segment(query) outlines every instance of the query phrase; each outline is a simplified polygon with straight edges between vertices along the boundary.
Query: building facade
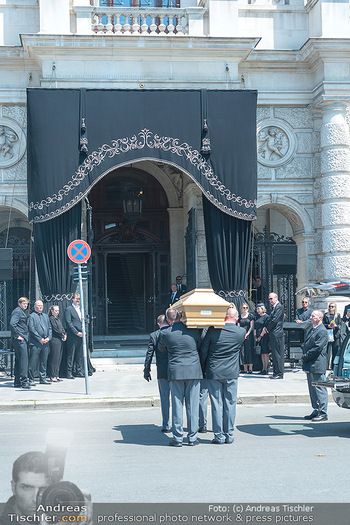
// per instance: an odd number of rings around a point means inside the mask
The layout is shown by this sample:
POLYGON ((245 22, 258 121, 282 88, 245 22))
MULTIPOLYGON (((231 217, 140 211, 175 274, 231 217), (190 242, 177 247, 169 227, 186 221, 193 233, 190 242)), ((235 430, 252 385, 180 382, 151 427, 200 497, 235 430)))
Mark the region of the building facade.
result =
MULTIPOLYGON (((172 0, 2 0, 0 6, 0 245, 14 248, 16 288, 12 290, 13 297, 25 294, 30 283, 33 297, 37 294, 31 248, 31 227, 28 221, 26 144, 27 138, 26 88, 189 89, 256 89, 258 93, 257 139, 258 157, 258 217, 254 224, 255 233, 276 233, 279 239, 291 238, 298 248, 297 283, 299 288, 309 281, 337 277, 350 278, 350 15, 348 2, 319 0, 172 0)), ((148 330, 157 305, 166 305, 169 285, 179 274, 190 287, 210 287, 207 263, 201 192, 186 174, 166 164, 145 160, 110 173, 94 186, 83 205, 83 236, 88 234, 87 209, 92 210, 94 288, 92 292, 97 318, 96 331, 101 334, 111 332, 122 320, 113 305, 120 290, 116 275, 134 291, 130 310, 140 303, 148 304, 142 325, 148 330), (143 235, 133 237, 121 225, 121 218, 112 212, 123 181, 131 176, 149 190, 143 201, 143 214, 138 223, 143 235), (153 282, 162 283, 155 289, 153 282)), ((253 273, 259 273, 259 261, 253 273)))

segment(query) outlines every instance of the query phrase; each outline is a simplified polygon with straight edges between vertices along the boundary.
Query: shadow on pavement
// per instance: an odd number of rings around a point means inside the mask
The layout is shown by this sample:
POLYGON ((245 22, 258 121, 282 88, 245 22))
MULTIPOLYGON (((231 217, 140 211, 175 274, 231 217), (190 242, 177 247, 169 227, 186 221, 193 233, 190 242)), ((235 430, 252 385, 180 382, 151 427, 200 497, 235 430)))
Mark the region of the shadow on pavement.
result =
POLYGON ((350 438, 350 424, 346 422, 314 422, 305 422, 301 421, 300 423, 287 423, 265 424, 240 425, 236 427, 238 431, 252 435, 262 437, 269 436, 294 435, 298 434, 307 437, 314 437, 318 438, 323 436, 326 437, 332 436, 344 438, 350 438))

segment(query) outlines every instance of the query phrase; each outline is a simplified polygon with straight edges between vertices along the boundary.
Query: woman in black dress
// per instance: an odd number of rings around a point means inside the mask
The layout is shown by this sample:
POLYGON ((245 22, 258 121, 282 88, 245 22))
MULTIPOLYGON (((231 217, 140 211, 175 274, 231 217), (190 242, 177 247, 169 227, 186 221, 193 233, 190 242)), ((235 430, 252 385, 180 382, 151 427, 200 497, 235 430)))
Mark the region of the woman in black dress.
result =
POLYGON ((249 313, 249 308, 247 304, 243 303, 241 307, 241 313, 238 322, 238 326, 243 327, 246 331, 245 339, 243 347, 242 346, 241 362, 244 368, 243 373, 253 374, 253 364, 254 342, 253 336, 254 322, 254 316, 249 313))
POLYGON ((263 303, 258 304, 256 309, 258 315, 255 321, 254 331, 254 335, 256 343, 260 345, 261 349, 262 371, 259 373, 264 375, 268 374, 269 355, 270 351, 269 344, 269 334, 267 333, 261 335, 262 330, 265 325, 266 321, 268 317, 265 306, 263 303))
POLYGON ((67 335, 65 330, 59 317, 59 305, 51 305, 49 313, 49 318, 52 328, 52 338, 50 342, 50 350, 48 364, 49 376, 53 382, 61 381, 58 376, 59 374, 59 370, 62 357, 63 343, 67 339, 67 335))
POLYGON ((329 340, 327 348, 327 368, 329 367, 329 363, 331 360, 330 368, 333 369, 334 363, 334 359, 338 351, 341 341, 341 334, 342 320, 340 314, 337 313, 337 307, 336 303, 332 302, 328 306, 328 311, 324 314, 323 319, 323 323, 328 330, 329 336, 329 340))

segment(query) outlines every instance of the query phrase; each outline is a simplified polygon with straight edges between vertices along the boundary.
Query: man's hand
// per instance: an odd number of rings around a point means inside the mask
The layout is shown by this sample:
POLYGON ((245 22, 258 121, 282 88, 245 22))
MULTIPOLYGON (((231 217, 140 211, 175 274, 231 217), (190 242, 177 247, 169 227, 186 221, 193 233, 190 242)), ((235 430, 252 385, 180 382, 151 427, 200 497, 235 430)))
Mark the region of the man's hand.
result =
POLYGON ((152 380, 151 376, 150 371, 144 371, 144 379, 148 382, 152 380))
POLYGON ((299 320, 294 321, 297 323, 301 323, 304 321, 297 319, 299 320))
POLYGON ((78 337, 82 337, 83 336, 82 332, 78 332, 77 335, 78 337))
POLYGON ((17 340, 22 341, 24 340, 24 338, 20 336, 19 337, 18 335, 17 340))

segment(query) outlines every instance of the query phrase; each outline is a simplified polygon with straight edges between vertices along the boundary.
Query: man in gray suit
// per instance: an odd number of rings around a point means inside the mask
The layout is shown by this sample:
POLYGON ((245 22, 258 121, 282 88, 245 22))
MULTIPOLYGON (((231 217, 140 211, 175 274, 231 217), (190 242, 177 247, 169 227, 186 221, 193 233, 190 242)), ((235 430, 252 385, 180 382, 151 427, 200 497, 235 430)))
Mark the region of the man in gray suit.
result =
POLYGON ((161 352, 159 348, 159 343, 161 331, 169 327, 164 314, 158 316, 157 321, 159 329, 151 333, 144 365, 144 379, 149 382, 151 379, 151 364, 154 353, 156 354, 156 362, 158 386, 160 396, 162 419, 162 426, 161 431, 166 433, 171 431, 170 424, 170 390, 168 378, 168 356, 167 352, 161 352))
POLYGON ((170 446, 181 447, 183 442, 183 401, 185 400, 187 420, 188 436, 188 445, 193 446, 198 444, 199 393, 200 389, 200 381, 203 377, 198 353, 199 351, 201 339, 197 329, 188 329, 180 320, 180 316, 177 310, 173 308, 169 308, 166 312, 166 316, 169 327, 161 331, 160 340, 160 347, 161 351, 168 350, 168 376, 170 387, 172 403, 172 426, 173 438, 169 443, 170 446))
POLYGON ((206 378, 211 402, 212 412, 212 423, 214 435, 213 444, 233 443, 234 439, 234 424, 236 411, 237 391, 237 384, 239 372, 239 357, 242 346, 244 342, 246 333, 245 329, 237 326, 238 314, 236 308, 230 307, 227 311, 224 327, 220 329, 210 328, 207 333, 202 344, 200 353, 202 368, 206 378))
POLYGON ((34 304, 34 312, 30 313, 28 326, 29 330, 29 346, 30 350, 29 355, 29 359, 28 374, 31 385, 34 384, 34 374, 39 362, 39 370, 40 384, 44 384, 48 385, 52 383, 46 376, 47 362, 49 351, 49 342, 52 337, 52 327, 47 314, 43 313, 43 303, 41 300, 37 300, 34 304))
POLYGON ((324 421, 328 420, 327 412, 328 402, 328 388, 312 385, 312 381, 326 381, 327 359, 327 354, 328 334, 327 330, 323 324, 323 312, 319 310, 312 311, 310 319, 312 323, 313 327, 309 332, 304 343, 302 360, 303 364, 303 370, 306 372, 310 398, 313 411, 310 415, 305 416, 304 419, 315 421, 324 421))

